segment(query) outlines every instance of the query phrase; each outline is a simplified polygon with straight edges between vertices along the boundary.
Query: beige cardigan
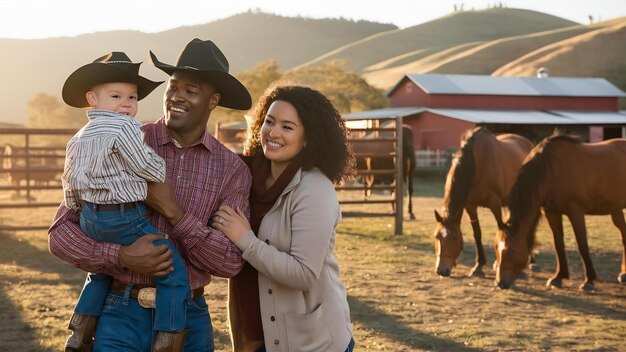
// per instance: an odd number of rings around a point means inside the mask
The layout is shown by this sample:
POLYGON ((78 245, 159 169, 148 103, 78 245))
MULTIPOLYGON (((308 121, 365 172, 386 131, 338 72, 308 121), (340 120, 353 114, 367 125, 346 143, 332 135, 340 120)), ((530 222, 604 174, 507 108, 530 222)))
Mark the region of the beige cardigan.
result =
MULTIPOLYGON (((333 254, 335 243, 335 228, 342 217, 332 182, 318 168, 307 171, 299 170, 270 210, 264 217, 260 226, 258 238, 250 231, 236 243, 243 253, 243 258, 258 270, 260 303, 266 351, 345 351, 352 336, 352 328, 345 286, 340 282, 338 264, 333 254)), ((231 321, 231 330, 235 351, 243 351, 237 345, 242 341, 239 323, 231 321)), ((230 310, 237 308, 231 304, 230 310)))

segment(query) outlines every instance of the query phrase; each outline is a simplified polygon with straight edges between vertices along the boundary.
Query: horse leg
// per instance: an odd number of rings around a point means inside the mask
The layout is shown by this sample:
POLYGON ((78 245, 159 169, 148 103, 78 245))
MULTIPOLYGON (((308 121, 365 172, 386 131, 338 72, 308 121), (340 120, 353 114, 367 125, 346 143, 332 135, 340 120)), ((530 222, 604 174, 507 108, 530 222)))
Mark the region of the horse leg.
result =
POLYGON ((621 210, 610 215, 614 224, 619 230, 621 235, 623 247, 621 271, 618 277, 618 282, 626 284, 626 223, 624 219, 624 216, 621 210))
POLYGON ((484 274, 482 268, 486 262, 486 258, 482 241, 482 235, 479 220, 477 214, 477 206, 469 206, 464 208, 469 216, 474 235, 476 256, 475 259, 475 264, 471 270, 469 271, 468 276, 473 277, 484 277, 484 274))
POLYGON ((538 266, 533 255, 533 249, 531 249, 529 255, 529 264, 528 266, 529 270, 534 271, 538 271, 538 266))
MULTIPOLYGON (((371 195, 371 188, 374 182, 374 175, 369 174, 371 175, 365 175, 364 178, 364 182, 366 187, 365 192, 365 197, 366 199, 370 197, 371 195)), ((366 170, 368 171, 372 171, 372 168, 371 157, 366 157, 365 161, 366 163, 366 170)))
POLYGON ((579 252, 583 261, 585 276, 584 282, 579 288, 586 291, 591 291, 594 285, 594 281, 597 279, 597 275, 593 266, 589 251, 586 229, 584 213, 583 211, 578 209, 568 214, 571 223, 574 230, 579 252))
POLYGON ((562 287, 562 279, 569 279, 569 274, 567 260, 565 252, 564 236, 562 220, 562 214, 545 211, 545 215, 553 234, 554 246, 557 256, 557 265, 555 274, 548 280, 546 285, 549 287, 562 287))
POLYGON ((413 182, 412 171, 410 171, 407 176, 408 186, 408 209, 410 217, 410 220, 415 220, 416 218, 413 212, 412 202, 413 186, 413 182))
MULTIPOLYGON (((488 207, 495 219, 497 224, 497 229, 503 228, 504 224, 502 217, 502 202, 501 198, 493 194, 492 195, 489 200, 488 207)), ((495 271, 497 270, 497 258, 495 258, 491 268, 495 271)))

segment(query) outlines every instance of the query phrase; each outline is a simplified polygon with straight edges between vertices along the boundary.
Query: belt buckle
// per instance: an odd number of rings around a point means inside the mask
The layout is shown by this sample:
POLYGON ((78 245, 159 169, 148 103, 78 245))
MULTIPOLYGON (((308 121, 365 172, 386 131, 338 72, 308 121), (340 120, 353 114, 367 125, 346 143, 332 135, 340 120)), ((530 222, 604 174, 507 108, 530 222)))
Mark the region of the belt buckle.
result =
POLYGON ((152 287, 144 287, 146 288, 141 288, 138 293, 138 302, 141 307, 150 309, 154 309, 156 306, 156 288, 152 287))

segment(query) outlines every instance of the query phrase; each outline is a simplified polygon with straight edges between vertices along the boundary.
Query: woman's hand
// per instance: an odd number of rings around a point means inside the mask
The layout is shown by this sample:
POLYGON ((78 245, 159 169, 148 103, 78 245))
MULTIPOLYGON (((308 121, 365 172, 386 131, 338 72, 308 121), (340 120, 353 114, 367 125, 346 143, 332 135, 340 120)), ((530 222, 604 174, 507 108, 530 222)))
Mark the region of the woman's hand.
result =
POLYGON ((222 232, 234 243, 235 243, 251 229, 249 222, 244 212, 238 208, 236 210, 223 204, 218 210, 213 217, 212 227, 222 232))

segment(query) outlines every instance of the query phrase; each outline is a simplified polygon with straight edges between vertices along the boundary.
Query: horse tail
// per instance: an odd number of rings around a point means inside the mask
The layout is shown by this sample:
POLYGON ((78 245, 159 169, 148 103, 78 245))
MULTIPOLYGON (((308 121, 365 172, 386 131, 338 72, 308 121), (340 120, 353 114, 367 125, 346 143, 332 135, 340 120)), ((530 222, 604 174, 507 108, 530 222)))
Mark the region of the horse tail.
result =
POLYGON ((403 125, 403 139, 402 143, 403 149, 403 155, 406 162, 402 164, 405 166, 404 174, 407 178, 410 176, 414 170, 417 162, 416 161, 414 145, 413 140, 413 131, 411 127, 407 125, 403 125))

